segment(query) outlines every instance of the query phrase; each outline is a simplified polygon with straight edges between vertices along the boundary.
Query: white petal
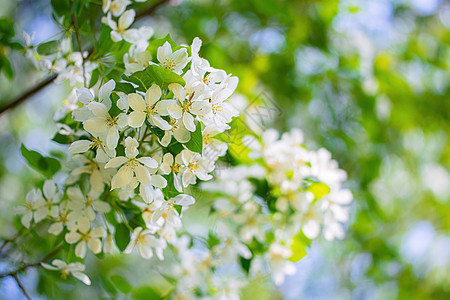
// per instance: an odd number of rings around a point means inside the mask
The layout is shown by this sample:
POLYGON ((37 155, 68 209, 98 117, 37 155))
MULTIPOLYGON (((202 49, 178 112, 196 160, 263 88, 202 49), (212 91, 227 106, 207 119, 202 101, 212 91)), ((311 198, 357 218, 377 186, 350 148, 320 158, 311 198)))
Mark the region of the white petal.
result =
POLYGON ((155 84, 153 84, 147 91, 145 96, 147 104, 150 106, 154 106, 152 105, 157 102, 161 97, 161 90, 159 86, 155 84))
POLYGON ((114 158, 113 158, 103 167, 108 168, 116 168, 128 162, 129 160, 129 159, 123 156, 119 156, 114 158))
POLYGON ((99 93, 99 101, 102 102, 110 100, 109 98, 116 85, 114 80, 110 79, 112 80, 110 80, 100 88, 99 93))
POLYGON ((76 90, 77 100, 84 104, 87 104, 94 100, 94 97, 90 91, 86 88, 80 88, 76 90))
POLYGON ((83 153, 89 150, 89 149, 91 145, 91 141, 87 140, 79 140, 74 142, 70 145, 70 146, 68 150, 70 154, 83 153))
POLYGON ((195 199, 192 196, 184 194, 179 194, 181 195, 178 195, 173 198, 172 199, 174 203, 175 204, 183 206, 189 206, 195 203, 195 199))
POLYGON ((136 177, 140 183, 145 185, 147 186, 151 184, 151 179, 149 171, 144 167, 140 165, 138 165, 135 167, 135 171, 136 177))
POLYGON ((138 128, 142 126, 145 120, 146 115, 144 112, 138 111, 132 111, 128 117, 128 125, 134 128, 138 128))
POLYGON ((182 103, 183 103, 186 97, 186 92, 184 88, 180 84, 176 83, 170 83, 168 87, 174 94, 177 99, 182 103))
POLYGON ((135 17, 135 11, 132 9, 130 9, 123 13, 118 22, 118 29, 126 30, 133 22, 135 17))
POLYGON ((187 130, 194 132, 196 128, 195 129, 194 119, 192 115, 190 113, 186 112, 183 115, 183 122, 187 130))
POLYGON ((86 255, 87 248, 86 243, 84 240, 77 244, 77 245, 75 249, 75 253, 77 257, 84 258, 86 255))
POLYGON ((150 168, 156 168, 158 167, 158 163, 155 159, 148 157, 140 157, 142 158, 138 158, 137 160, 146 166, 150 168))
POLYGON ((146 104, 144 100, 140 95, 136 93, 133 93, 128 95, 128 103, 131 108, 136 111, 140 111, 142 112, 146 110, 146 104))

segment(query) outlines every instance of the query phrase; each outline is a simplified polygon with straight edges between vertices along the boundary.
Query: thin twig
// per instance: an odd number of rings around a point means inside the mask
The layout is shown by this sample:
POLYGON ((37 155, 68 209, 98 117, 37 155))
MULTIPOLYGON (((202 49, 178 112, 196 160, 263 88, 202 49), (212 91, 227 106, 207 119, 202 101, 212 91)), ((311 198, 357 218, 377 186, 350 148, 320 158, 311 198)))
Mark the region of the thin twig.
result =
MULTIPOLYGON (((29 97, 33 95, 44 88, 55 80, 58 74, 52 74, 35 86, 28 91, 21 95, 17 97, 4 106, 0 107, 0 115, 7 111, 7 110, 12 109, 19 105, 29 98, 29 97)), ((157 9, 165 3, 170 0, 160 0, 152 5, 148 8, 137 13, 135 20, 138 20, 148 15, 150 15, 157 9)), ((93 48, 89 48, 88 53, 93 53, 93 48)))
MULTIPOLYGON (((82 66, 83 78, 84 86, 87 87, 86 79, 85 66, 85 59, 83 55, 81 40, 77 23, 75 13, 72 13, 72 23, 74 28, 77 41, 79 48, 80 53, 82 58, 82 66)), ((70 3, 73 4, 73 1, 71 0, 70 3)))
POLYGON ((14 274, 12 275, 15 280, 17 283, 19 287, 22 291, 24 295, 25 295, 27 299, 31 300, 32 299, 27 292, 25 288, 21 283, 17 275, 18 274, 14 274))
POLYGON ((60 246, 51 252, 41 260, 37 262, 33 263, 26 263, 24 264, 20 267, 8 273, 0 274, 0 279, 10 276, 14 277, 17 274, 22 271, 26 270, 27 268, 39 266, 44 262, 47 261, 52 258, 62 249, 62 245, 60 246))
POLYGON ((0 247, 0 255, 2 251, 9 243, 10 243, 15 241, 23 232, 24 230, 25 232, 25 227, 22 227, 16 234, 16 235, 9 239, 6 239, 0 247))

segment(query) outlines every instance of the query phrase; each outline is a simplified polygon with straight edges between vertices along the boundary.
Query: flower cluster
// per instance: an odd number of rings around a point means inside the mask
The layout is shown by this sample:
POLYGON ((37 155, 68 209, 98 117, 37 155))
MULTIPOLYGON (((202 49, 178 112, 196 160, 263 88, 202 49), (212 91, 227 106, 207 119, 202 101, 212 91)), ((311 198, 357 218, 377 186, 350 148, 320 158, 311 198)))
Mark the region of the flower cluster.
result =
MULTIPOLYGON (((22 214, 22 223, 27 228, 44 220, 49 223, 48 232, 55 235, 63 235, 65 243, 74 245, 75 256, 85 258, 88 250, 94 254, 114 252, 116 247, 123 253, 131 253, 135 248, 143 258, 150 259, 154 253, 162 260, 168 236, 173 236, 181 224, 182 211, 196 202, 190 193, 190 186, 196 184, 198 180, 209 180, 217 159, 225 154, 228 145, 214 137, 230 128, 228 124, 238 114, 229 101, 238 83, 238 78, 211 67, 207 61, 199 56, 201 41, 196 37, 191 47, 178 47, 167 37, 157 49, 156 62, 147 61, 141 66, 128 64, 124 73, 130 75, 119 82, 113 79, 100 81, 91 89, 85 87, 77 88, 74 93, 77 102, 65 107, 62 111, 67 114, 59 121, 61 130, 56 134, 71 142, 68 151, 72 156, 68 178, 57 188, 52 180, 45 181, 43 192, 36 190, 28 192, 26 205, 18 208, 18 212, 22 214)), ((60 270, 65 277, 71 273, 81 278, 79 265, 65 265, 56 259, 52 265, 44 265, 48 270, 60 270)), ((109 6, 108 21, 112 27, 111 15, 117 7, 114 0, 109 6)), ((119 24, 129 17, 126 10, 120 17, 119 24)), ((131 32, 121 32, 128 43, 131 32)), ((119 39, 113 30, 110 35, 113 41, 119 39)))

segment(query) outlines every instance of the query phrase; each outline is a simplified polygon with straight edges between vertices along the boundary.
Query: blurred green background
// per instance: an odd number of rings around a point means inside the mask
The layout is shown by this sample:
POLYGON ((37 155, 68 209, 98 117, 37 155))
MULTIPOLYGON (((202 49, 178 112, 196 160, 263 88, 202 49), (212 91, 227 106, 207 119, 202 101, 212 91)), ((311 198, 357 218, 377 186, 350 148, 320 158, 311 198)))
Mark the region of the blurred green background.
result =
MULTIPOLYGON (((255 125, 255 131, 273 127, 284 131, 295 127, 304 130, 308 147, 315 149, 325 146, 348 174, 348 185, 354 193, 355 201, 346 239, 332 243, 320 240, 313 244, 306 258, 299 262, 296 274, 289 277, 277 293, 287 299, 450 299, 450 74, 450 4, 442 0, 350 0, 346 1, 228 0, 222 1, 201 0, 197 1, 173 1, 164 5, 154 14, 139 21, 154 27, 156 37, 164 37, 168 32, 177 43, 190 43, 196 35, 203 40, 202 55, 215 66, 240 77, 238 92, 265 112, 263 121, 255 125)), ((22 142, 29 148, 45 153, 63 149, 50 140, 56 130, 52 117, 69 93, 65 83, 48 87, 17 108, 0 116, 0 237, 10 237, 14 232, 13 207, 23 200, 26 191, 42 178, 25 165, 19 149, 22 142)), ((52 18, 50 0, 0 0, 0 16, 12 17, 15 22, 16 39, 23 43, 22 32, 35 33, 33 45, 61 35, 61 29, 52 18)), ((0 75, 0 107, 46 76, 37 71, 21 52, 8 53, 15 73, 14 80, 0 75)), ((106 285, 100 280, 89 288, 74 281, 76 288, 68 286, 57 292, 67 299, 100 298, 106 285)), ((95 279, 95 273, 107 272, 112 268, 132 277, 130 270, 119 269, 134 260, 123 257, 91 262, 101 266, 98 272, 91 266, 87 271, 95 279)), ((0 281, 0 297, 19 300, 22 295, 11 278, 0 281)), ((37 282, 38 274, 51 278, 39 271, 31 271, 24 283, 37 288, 30 292, 39 299, 37 290, 49 292, 37 282)), ((0 267, 7 264, 5 257, 0 257, 0 267)))

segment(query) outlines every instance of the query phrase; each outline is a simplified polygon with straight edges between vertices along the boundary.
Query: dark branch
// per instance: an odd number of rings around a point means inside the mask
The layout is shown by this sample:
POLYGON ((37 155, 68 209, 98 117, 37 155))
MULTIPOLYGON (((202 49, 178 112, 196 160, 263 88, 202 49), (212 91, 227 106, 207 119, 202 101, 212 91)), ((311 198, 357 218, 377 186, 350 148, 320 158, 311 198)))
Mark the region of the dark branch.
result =
MULTIPOLYGON (((7 110, 12 109, 19 105, 30 97, 44 88, 55 80, 58 74, 54 74, 49 76, 41 82, 31 89, 23 94, 17 97, 4 106, 0 107, 0 115, 7 111, 7 110)), ((137 13, 135 20, 138 20, 146 16, 150 15, 169 0, 160 0, 147 8, 137 13)), ((93 49, 89 49, 88 52, 91 53, 93 49)))
POLYGON ((19 287, 22 291, 24 295, 25 295, 27 299, 31 300, 32 299, 27 292, 25 288, 21 283, 17 275, 18 274, 14 274, 12 275, 15 280, 17 283, 19 287))

